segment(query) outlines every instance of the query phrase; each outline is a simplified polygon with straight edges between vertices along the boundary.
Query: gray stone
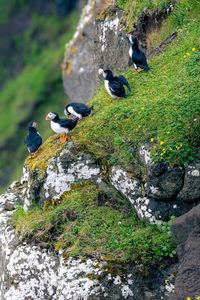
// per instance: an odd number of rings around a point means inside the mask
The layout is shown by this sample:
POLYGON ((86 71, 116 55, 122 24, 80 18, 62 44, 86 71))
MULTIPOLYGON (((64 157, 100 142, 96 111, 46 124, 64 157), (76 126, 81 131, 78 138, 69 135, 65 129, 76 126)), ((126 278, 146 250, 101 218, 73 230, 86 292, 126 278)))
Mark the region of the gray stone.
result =
POLYGON ((183 185, 184 171, 184 169, 180 167, 171 168, 165 163, 161 163, 154 166, 150 169, 146 185, 145 186, 145 190, 148 196, 154 199, 160 200, 164 200, 171 199, 177 195, 177 194, 181 189, 183 185))
MULTIPOLYGON (((162 299, 168 300, 170 293, 168 287, 173 285, 173 279, 169 282, 167 274, 171 269, 157 271, 153 269, 149 272, 150 276, 144 277, 136 272, 136 267, 132 265, 123 265, 125 271, 120 276, 109 272, 109 267, 113 271, 112 264, 102 260, 98 260, 94 258, 78 259, 71 258, 64 260, 61 251, 57 254, 32 244, 30 245, 19 240, 10 224, 10 217, 14 211, 5 211, 3 207, 8 198, 13 200, 13 204, 18 203, 18 198, 23 197, 21 193, 21 185, 14 189, 10 188, 8 192, 0 196, 0 269, 1 273, 0 280, 0 299, 9 300, 14 300, 35 299, 42 300, 46 299, 59 300, 65 299, 66 300, 97 300, 106 299, 110 300, 117 299, 122 300, 131 299, 143 300, 146 294, 150 296, 152 300, 162 299), (163 281, 167 283, 163 289, 163 281)), ((110 191, 109 187, 101 183, 102 190, 110 191)))
POLYGON ((172 229, 172 233, 178 246, 178 255, 180 262, 180 264, 176 278, 175 285, 174 299, 180 300, 185 299, 188 297, 195 300, 197 296, 200 296, 200 204, 191 210, 174 221, 171 228, 172 229))
POLYGON ((159 214, 158 213, 156 217, 152 211, 150 200, 142 195, 142 187, 138 180, 132 178, 125 170, 118 166, 115 166, 111 168, 110 176, 110 180, 113 186, 129 200, 133 208, 137 214, 139 218, 153 224, 157 223, 161 223, 161 215, 159 214))
POLYGON ((24 165, 23 176, 21 182, 25 187, 23 197, 24 195, 24 207, 26 211, 33 203, 31 202, 34 200, 38 202, 43 206, 45 201, 53 198, 58 200, 62 195, 63 193, 70 190, 72 185, 76 183, 81 183, 85 181, 92 180, 99 182, 101 181, 100 174, 100 167, 96 165, 94 161, 90 155, 83 153, 78 150, 77 154, 73 153, 73 151, 76 151, 76 143, 67 143, 66 148, 59 153, 59 150, 49 161, 49 163, 46 169, 42 171, 43 170, 36 169, 32 171, 24 165))
POLYGON ((97 18, 95 22, 95 40, 94 47, 95 69, 97 75, 99 67, 100 68, 106 69, 110 69, 114 72, 124 71, 128 69, 129 63, 129 57, 128 53, 130 46, 129 41, 127 37, 127 33, 125 30, 125 26, 122 21, 123 11, 119 9, 113 9, 111 14, 108 13, 103 19, 97 18))
POLYGON ((65 91, 71 102, 87 102, 92 95, 96 87, 96 78, 94 66, 93 52, 94 38, 94 20, 98 11, 94 9, 95 5, 97 8, 101 1, 90 0, 83 10, 80 20, 79 24, 72 40, 66 47, 66 51, 63 66, 63 79, 64 87, 65 91))
POLYGON ((199 161, 195 161, 186 167, 185 168, 184 184, 183 187, 177 196, 177 200, 187 202, 191 202, 200 200, 200 161, 198 160, 199 161))

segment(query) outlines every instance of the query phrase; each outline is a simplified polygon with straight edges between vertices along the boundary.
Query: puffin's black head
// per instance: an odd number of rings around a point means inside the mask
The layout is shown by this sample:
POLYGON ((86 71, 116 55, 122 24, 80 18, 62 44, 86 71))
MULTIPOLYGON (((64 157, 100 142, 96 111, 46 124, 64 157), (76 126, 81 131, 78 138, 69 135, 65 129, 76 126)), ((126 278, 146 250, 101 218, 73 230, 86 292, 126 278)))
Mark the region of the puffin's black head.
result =
POLYGON ((99 69, 99 74, 102 75, 105 80, 109 80, 113 78, 113 73, 109 70, 107 70, 99 69))
POLYGON ((35 122, 30 122, 28 125, 28 129, 33 128, 35 128, 39 125, 35 122))
POLYGON ((48 120, 52 120, 59 119, 59 117, 57 113, 55 112, 50 112, 46 115, 45 119, 48 120))
POLYGON ((129 33, 128 36, 130 42, 135 45, 138 45, 138 40, 137 39, 133 34, 129 33))

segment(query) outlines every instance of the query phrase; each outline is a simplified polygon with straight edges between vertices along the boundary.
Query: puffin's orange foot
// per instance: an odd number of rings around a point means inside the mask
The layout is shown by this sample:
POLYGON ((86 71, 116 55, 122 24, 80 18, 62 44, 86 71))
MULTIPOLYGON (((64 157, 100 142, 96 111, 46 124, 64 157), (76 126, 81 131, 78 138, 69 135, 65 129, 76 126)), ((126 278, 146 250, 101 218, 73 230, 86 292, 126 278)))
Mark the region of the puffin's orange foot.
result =
POLYGON ((143 69, 139 69, 135 72, 131 74, 135 74, 140 72, 144 70, 143 69))
POLYGON ((63 143, 65 143, 67 139, 67 135, 65 133, 64 135, 61 139, 60 137, 60 142, 63 143))
POLYGON ((80 124, 82 120, 83 119, 79 119, 77 123, 78 124, 80 124))

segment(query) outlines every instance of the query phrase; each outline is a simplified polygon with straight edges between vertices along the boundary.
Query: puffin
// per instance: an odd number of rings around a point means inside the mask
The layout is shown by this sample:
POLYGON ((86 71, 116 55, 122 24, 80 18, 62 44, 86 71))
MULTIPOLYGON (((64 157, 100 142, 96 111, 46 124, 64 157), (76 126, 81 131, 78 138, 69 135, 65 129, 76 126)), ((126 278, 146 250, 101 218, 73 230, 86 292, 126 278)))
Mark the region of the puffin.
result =
POLYGON ((86 105, 82 103, 79 103, 73 102, 69 104, 65 107, 64 113, 69 119, 70 114, 74 115, 74 116, 79 118, 80 120, 85 117, 89 116, 92 112, 93 108, 93 106, 89 107, 86 105))
POLYGON ((127 96, 125 92, 124 85, 129 89, 129 92, 131 92, 131 89, 129 84, 125 77, 121 75, 120 76, 116 76, 114 77, 112 72, 111 70, 107 70, 99 69, 99 75, 102 75, 104 79, 104 81, 105 87, 110 96, 115 99, 119 100, 120 97, 122 97, 126 98, 127 96))
POLYGON ((61 143, 65 143, 67 139, 67 134, 74 128, 75 128, 79 120, 79 118, 71 119, 60 119, 57 113, 55 112, 49 112, 46 116, 45 120, 51 120, 51 127, 54 132, 59 133, 64 133, 64 136, 60 139, 61 143))
POLYGON ((133 62, 134 66, 136 70, 135 74, 143 70, 149 71, 147 70, 151 69, 148 67, 146 57, 143 51, 139 49, 139 43, 137 39, 133 34, 129 33, 128 36, 129 40, 131 44, 131 46, 129 50, 129 55, 131 58, 133 62))
POLYGON ((31 122, 28 124, 28 128, 29 132, 27 136, 26 136, 24 140, 24 143, 27 147, 30 154, 31 152, 31 157, 34 157, 35 155, 39 150, 38 150, 42 143, 42 139, 40 135, 37 131, 36 128, 38 125, 36 122, 31 122))

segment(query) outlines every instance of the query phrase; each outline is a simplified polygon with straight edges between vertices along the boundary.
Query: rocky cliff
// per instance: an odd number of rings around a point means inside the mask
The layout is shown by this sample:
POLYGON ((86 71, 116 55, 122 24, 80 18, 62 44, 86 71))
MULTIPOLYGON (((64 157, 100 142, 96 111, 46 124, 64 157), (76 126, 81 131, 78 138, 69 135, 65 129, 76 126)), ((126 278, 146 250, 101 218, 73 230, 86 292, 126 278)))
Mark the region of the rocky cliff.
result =
MULTIPOLYGON (((0 237, 1 299, 119 299, 182 300, 188 297, 195 300, 199 298, 199 268, 198 264, 199 234, 200 168, 196 131, 199 123, 196 106, 196 98, 191 98, 194 104, 189 112, 180 110, 185 106, 180 101, 182 90, 187 100, 187 91, 197 84, 192 74, 197 74, 198 53, 185 55, 188 60, 188 65, 176 55, 180 48, 188 49, 187 43, 178 48, 185 36, 185 30, 191 30, 187 22, 178 33, 182 35, 172 47, 176 50, 165 55, 171 59, 163 63, 153 58, 152 73, 143 75, 134 80, 134 93, 138 92, 137 80, 143 89, 137 94, 113 103, 105 95, 101 87, 93 101, 95 107, 94 114, 78 126, 69 136, 66 145, 60 144, 59 135, 51 136, 41 147, 37 157, 25 161, 21 181, 13 183, 0 198, 1 237, 0 237), (171 60, 172 56, 182 64, 177 77, 170 80, 165 73, 174 69, 171 60), (166 82, 170 88, 168 95, 173 96, 175 78, 178 83, 178 95, 175 102, 165 101, 167 91, 166 82), (156 118, 156 112, 161 109, 167 114, 166 120, 156 118), (177 253, 170 229, 171 223, 173 235, 178 246, 177 253), (149 85, 156 86, 153 97, 149 85), (168 119, 172 122, 170 130, 163 128, 169 124, 168 119), (150 107, 155 97, 157 106, 150 107), (155 66, 160 73, 158 77, 154 70, 155 66), (148 120, 157 119, 153 125, 148 120), (161 94, 162 98, 157 100, 157 94, 161 94), (187 78, 189 86, 184 86, 187 78), (166 112, 169 105, 170 115, 166 112), (189 77, 182 78, 183 73, 189 77), (135 114, 138 118, 134 123, 135 114)), ((86 100, 91 96, 99 79, 95 76, 98 66, 111 68, 116 72, 128 70, 126 74, 132 80, 132 69, 128 69, 129 61, 127 57, 128 45, 126 34, 129 28, 135 32, 149 55, 160 54, 177 35, 166 20, 173 8, 164 5, 157 10, 143 9, 137 20, 129 18, 126 6, 115 6, 113 1, 98 2, 90 1, 85 8, 73 40, 67 46, 63 70, 65 91, 73 101, 86 100), (164 23, 165 27, 161 26, 160 18, 164 23)), ((181 18, 178 14, 183 11, 181 6, 176 12, 179 23, 181 18)))
MULTIPOLYGON (((174 277, 173 273, 176 266, 169 267, 153 266, 137 263, 127 263, 115 258, 110 260, 101 258, 92 254, 84 258, 66 257, 66 253, 61 250, 57 252, 48 247, 44 246, 45 238, 42 238, 42 243, 34 238, 30 243, 28 236, 22 239, 13 228, 13 221, 12 216, 19 205, 23 205, 25 211, 30 211, 34 200, 42 206, 53 200, 59 203, 64 195, 75 185, 90 182, 96 182, 97 186, 104 194, 101 205, 105 207, 109 205, 117 205, 118 196, 112 187, 108 188, 101 166, 95 163, 91 156, 79 150, 73 141, 65 146, 59 146, 59 140, 56 136, 43 145, 38 161, 27 161, 25 165, 21 182, 14 182, 0 199, 1 205, 1 235, 0 239, 1 247, 1 299, 103 299, 168 299, 173 291, 174 277), (46 157, 45 161, 40 160, 49 144, 51 144, 52 151, 46 157)), ((118 188, 132 202, 135 194, 139 193, 139 184, 131 179, 127 173, 119 168, 113 167, 110 176, 110 182, 118 188)), ((76 216, 69 215, 68 218, 76 218, 76 216)), ((145 205, 146 198, 141 205, 145 205)))

